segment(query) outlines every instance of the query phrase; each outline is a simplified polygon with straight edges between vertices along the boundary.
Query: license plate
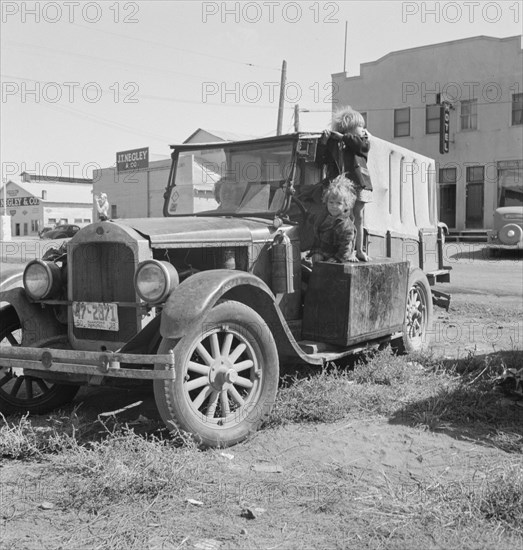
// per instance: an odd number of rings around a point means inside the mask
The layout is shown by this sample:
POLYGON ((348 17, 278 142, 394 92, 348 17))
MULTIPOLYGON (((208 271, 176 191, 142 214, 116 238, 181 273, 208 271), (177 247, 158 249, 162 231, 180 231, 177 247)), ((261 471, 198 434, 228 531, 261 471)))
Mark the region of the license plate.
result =
POLYGON ((74 326, 78 328, 94 329, 112 331, 119 331, 118 312, 117 304, 113 303, 76 302, 73 302, 72 306, 74 326))

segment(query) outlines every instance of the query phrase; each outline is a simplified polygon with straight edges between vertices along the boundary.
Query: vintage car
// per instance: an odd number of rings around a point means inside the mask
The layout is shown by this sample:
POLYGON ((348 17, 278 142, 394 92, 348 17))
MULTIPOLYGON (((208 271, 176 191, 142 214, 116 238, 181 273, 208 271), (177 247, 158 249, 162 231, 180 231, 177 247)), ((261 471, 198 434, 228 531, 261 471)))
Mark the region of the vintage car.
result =
POLYGON ((52 229, 46 231, 42 231, 40 235, 40 239, 55 239, 70 238, 74 236, 80 229, 79 225, 66 224, 62 224, 64 225, 59 225, 52 229))
POLYGON ((488 242, 487 246, 491 255, 495 255, 503 250, 519 249, 523 249, 523 206, 504 206, 496 209, 494 213, 494 220, 493 229, 488 232, 488 242))
POLYGON ((409 351, 422 349, 427 343, 433 310, 431 284, 449 281, 449 272, 442 263, 443 230, 438 226, 433 160, 373 137, 369 167, 374 183, 374 201, 365 208, 366 247, 373 260, 367 263, 318 263, 311 267, 304 257, 311 244, 311 221, 321 204, 322 152, 319 133, 297 133, 255 140, 173 146, 171 170, 165 196, 164 217, 96 222, 84 228, 46 260, 32 260, 25 268, 22 287, 0 293, 2 324, 0 355, 0 413, 43 413, 71 401, 80 385, 137 385, 152 379, 158 412, 169 429, 186 431, 204 446, 225 446, 237 443, 258 428, 271 411, 278 388, 280 365, 325 365, 368 347, 394 342, 409 351))

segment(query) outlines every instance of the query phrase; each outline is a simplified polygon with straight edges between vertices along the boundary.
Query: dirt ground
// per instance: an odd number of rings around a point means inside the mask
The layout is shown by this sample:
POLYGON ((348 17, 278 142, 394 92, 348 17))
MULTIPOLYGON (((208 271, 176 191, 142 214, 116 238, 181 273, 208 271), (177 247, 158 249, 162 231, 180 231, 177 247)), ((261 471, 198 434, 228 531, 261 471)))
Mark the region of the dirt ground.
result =
MULTIPOLYGON (((231 449, 232 460, 220 458, 227 465, 219 467, 234 470, 237 482, 235 502, 251 502, 267 511, 265 520, 259 523, 240 520, 238 511, 234 512, 236 519, 210 530, 207 542, 182 527, 188 512, 177 508, 186 496, 206 502, 210 495, 193 487, 173 502, 173 508, 158 510, 155 521, 137 518, 149 534, 145 548, 173 550, 177 548, 327 548, 322 541, 321 530, 339 529, 339 537, 335 542, 338 548, 359 548, 363 526, 340 523, 309 525, 306 547, 300 522, 308 521, 307 511, 314 502, 319 506, 334 494, 364 486, 368 487, 368 496, 363 498, 359 488, 355 493, 358 499, 384 498, 391 486, 405 492, 406 503, 420 486, 445 485, 457 480, 461 483, 478 484, 493 472, 486 472, 497 459, 501 465, 509 454, 487 445, 469 433, 465 438, 454 428, 432 433, 380 418, 359 419, 335 424, 295 425, 263 430, 247 441, 231 449), (254 474, 251 468, 260 463, 279 467, 279 472, 254 474), (314 484, 301 478, 302 472, 318 472, 314 484)), ((453 294, 449 312, 435 307, 431 345, 434 353, 449 358, 461 358, 473 355, 487 355, 500 350, 523 349, 523 274, 521 257, 508 256, 498 260, 487 260, 480 246, 447 247, 449 264, 453 267, 452 284, 441 288, 453 294)), ((103 548, 104 531, 110 527, 109 520, 65 510, 40 508, 42 501, 52 501, 57 487, 45 475, 45 464, 2 460, 0 464, 1 492, 0 547, 5 549, 76 548, 84 536, 85 548, 103 548)), ((86 407, 111 408, 130 403, 126 393, 112 397, 110 406, 96 390, 87 390, 76 399, 84 399, 86 407)), ((146 400, 134 413, 150 417, 155 414, 152 400, 146 400)), ((520 403, 513 403, 514 410, 523 416, 520 403)), ((202 510, 202 522, 206 521, 202 510)))

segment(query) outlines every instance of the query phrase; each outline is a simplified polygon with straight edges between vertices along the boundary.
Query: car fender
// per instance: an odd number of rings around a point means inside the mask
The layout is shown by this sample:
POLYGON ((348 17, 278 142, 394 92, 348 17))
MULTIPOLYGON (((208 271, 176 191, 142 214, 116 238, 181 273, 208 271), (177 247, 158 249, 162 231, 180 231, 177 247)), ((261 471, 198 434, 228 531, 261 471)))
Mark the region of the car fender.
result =
POLYGON ((0 276, 0 292, 4 292, 11 289, 23 286, 23 276, 24 270, 9 273, 7 276, 0 276))
POLYGON ((276 342, 280 356, 289 359, 299 360, 316 364, 322 364, 322 359, 310 359, 301 349, 294 338, 270 288, 259 278, 247 272, 231 270, 211 270, 201 272, 191 276, 181 283, 169 297, 163 309, 160 324, 160 333, 163 338, 179 339, 187 333, 192 325, 200 321, 211 308, 221 299, 229 299, 243 303, 256 311, 267 323, 276 342))
POLYGON ((23 288, 15 288, 0 293, 0 304, 4 304, 0 311, 0 316, 3 317, 10 309, 14 309, 20 321, 22 329, 22 340, 21 345, 26 346, 33 347, 35 343, 44 341, 67 333, 67 327, 59 323, 54 315, 52 308, 48 307, 44 308, 39 304, 31 302, 28 298, 23 288))

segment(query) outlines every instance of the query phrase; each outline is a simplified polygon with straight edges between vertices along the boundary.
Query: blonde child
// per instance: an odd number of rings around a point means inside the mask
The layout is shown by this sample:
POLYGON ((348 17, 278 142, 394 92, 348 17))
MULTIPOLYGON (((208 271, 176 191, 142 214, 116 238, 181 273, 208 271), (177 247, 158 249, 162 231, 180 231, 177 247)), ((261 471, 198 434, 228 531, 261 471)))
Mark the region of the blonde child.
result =
POLYGON ((336 111, 333 116, 332 129, 324 131, 324 141, 327 147, 327 157, 326 161, 327 177, 331 181, 339 175, 345 175, 347 179, 354 183, 356 190, 356 200, 353 211, 356 231, 356 257, 362 261, 369 261, 370 258, 363 249, 363 219, 365 204, 372 201, 372 184, 367 166, 367 158, 370 147, 369 134, 365 127, 365 123, 362 115, 349 106, 336 111))
POLYGON ((325 261, 336 262, 357 261, 354 249, 355 228, 351 218, 351 214, 356 198, 356 191, 353 183, 342 175, 335 179, 326 190, 323 196, 324 207, 316 221, 314 229, 314 243, 310 255, 312 262, 325 261))

